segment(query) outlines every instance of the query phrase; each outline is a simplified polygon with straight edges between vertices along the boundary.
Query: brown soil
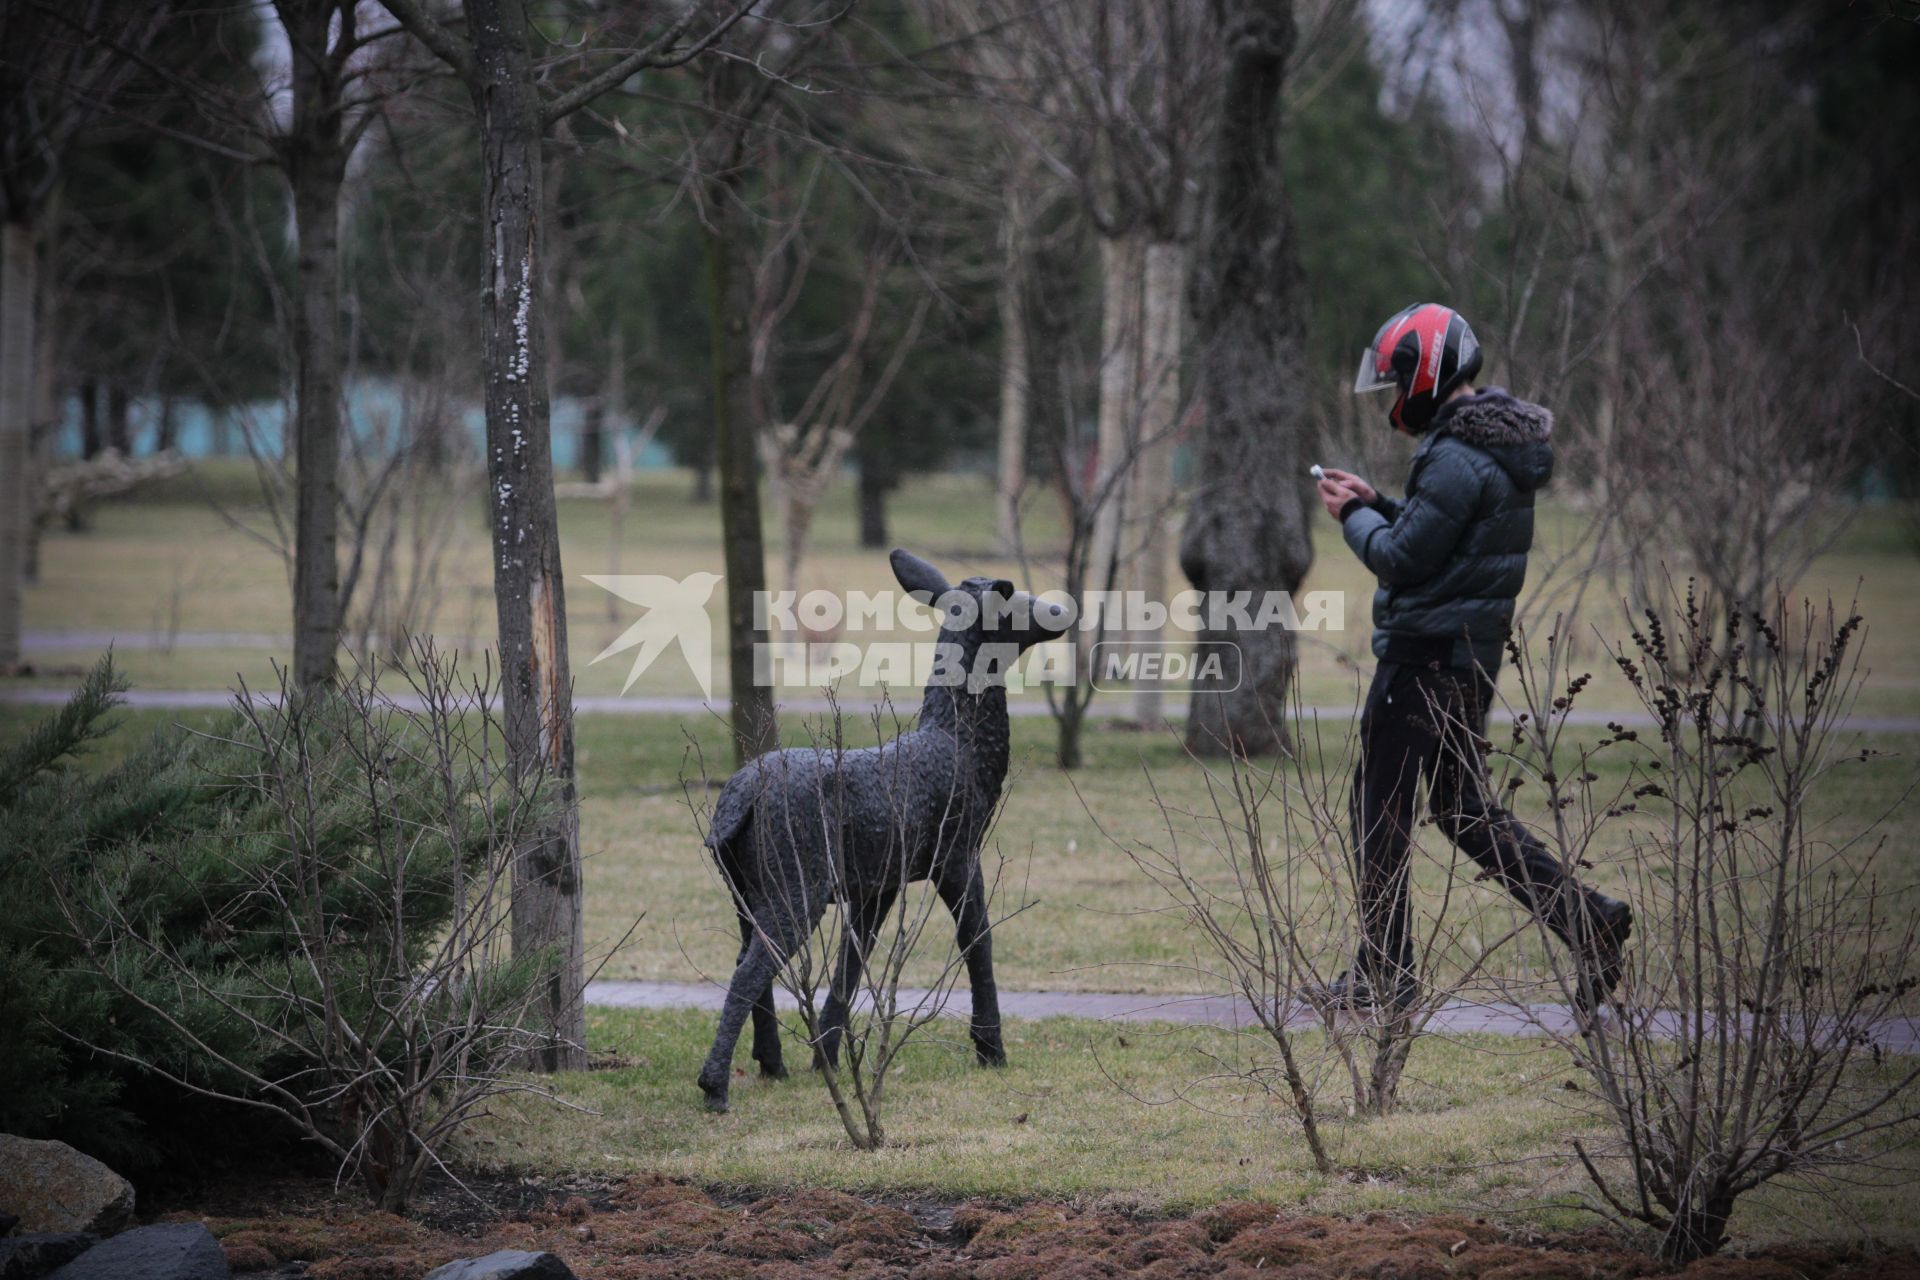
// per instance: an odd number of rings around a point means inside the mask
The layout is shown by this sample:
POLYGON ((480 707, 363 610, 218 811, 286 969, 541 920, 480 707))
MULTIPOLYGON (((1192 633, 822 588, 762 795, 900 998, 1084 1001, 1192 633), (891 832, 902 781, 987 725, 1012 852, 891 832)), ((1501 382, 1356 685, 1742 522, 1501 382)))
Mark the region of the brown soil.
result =
POLYGON ((1226 1204, 1185 1218, 1145 1218, 1045 1203, 1015 1206, 871 1201, 823 1189, 759 1196, 710 1191, 657 1178, 539 1183, 508 1178, 435 1189, 407 1220, 358 1208, 325 1183, 289 1182, 211 1197, 215 1212, 175 1211, 170 1220, 203 1220, 221 1240, 236 1276, 319 1280, 415 1280, 445 1261, 510 1248, 553 1251, 586 1280, 1091 1280, 1125 1276, 1162 1280, 1633 1280, 1665 1274, 1680 1280, 1920 1280, 1920 1250, 1868 1256, 1853 1248, 1789 1245, 1746 1257, 1722 1256, 1675 1274, 1607 1231, 1540 1235, 1463 1217, 1402 1218, 1380 1212, 1353 1219, 1306 1216, 1255 1203, 1226 1204))

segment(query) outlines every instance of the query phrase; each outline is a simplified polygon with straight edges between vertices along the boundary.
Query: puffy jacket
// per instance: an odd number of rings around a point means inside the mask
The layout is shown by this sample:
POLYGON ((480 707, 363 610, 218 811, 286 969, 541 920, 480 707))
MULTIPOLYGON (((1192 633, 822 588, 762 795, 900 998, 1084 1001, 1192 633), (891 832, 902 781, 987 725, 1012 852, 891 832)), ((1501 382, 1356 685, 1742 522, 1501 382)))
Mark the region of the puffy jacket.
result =
POLYGON ((1552 473, 1551 413, 1495 387, 1445 404, 1412 460, 1404 501, 1381 497, 1372 505, 1350 502, 1342 518, 1343 538, 1380 582, 1373 601, 1373 653, 1384 661, 1434 661, 1457 668, 1479 667, 1491 674, 1499 668, 1534 534, 1534 492, 1546 484, 1552 473))

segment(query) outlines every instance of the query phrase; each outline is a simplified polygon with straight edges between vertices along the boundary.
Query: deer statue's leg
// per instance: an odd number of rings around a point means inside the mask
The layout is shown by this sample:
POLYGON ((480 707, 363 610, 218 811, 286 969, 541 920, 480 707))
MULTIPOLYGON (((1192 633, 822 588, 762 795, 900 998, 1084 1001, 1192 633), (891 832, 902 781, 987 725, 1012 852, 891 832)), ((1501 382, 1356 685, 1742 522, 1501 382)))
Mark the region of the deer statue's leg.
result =
MULTIPOLYGON (((787 1078, 780 1040, 780 1031, 773 998, 773 979, 769 980, 752 1007, 752 1057, 760 1066, 762 1076, 778 1080, 787 1078)), ((745 959, 751 947, 755 932, 752 920, 744 910, 739 910, 741 946, 736 962, 736 967, 745 959)))
POLYGON ((870 955, 880 927, 892 907, 897 895, 897 888, 890 886, 870 897, 849 905, 838 964, 823 1014, 823 1026, 815 1057, 816 1068, 826 1063, 837 1064, 839 1048, 847 1025, 849 1006, 857 994, 866 958, 870 955))
POLYGON ((759 908, 752 937, 732 976, 712 1049, 698 1077, 708 1110, 726 1112, 733 1055, 741 1032, 751 1012, 764 1000, 770 1001, 771 984, 786 956, 816 926, 822 908, 815 906, 802 915, 778 905, 767 904, 759 908))
POLYGON ((971 1036, 979 1063, 989 1066, 1002 1066, 1006 1062, 992 961, 990 919, 983 878, 976 859, 967 873, 942 880, 938 886, 941 897, 956 921, 958 945, 966 960, 972 995, 971 1036))
POLYGON ((724 1113, 728 1108, 728 1096, 733 1054, 741 1031, 761 992, 767 989, 779 965, 765 938, 755 935, 736 966, 722 1010, 714 1043, 698 1077, 707 1110, 724 1113))

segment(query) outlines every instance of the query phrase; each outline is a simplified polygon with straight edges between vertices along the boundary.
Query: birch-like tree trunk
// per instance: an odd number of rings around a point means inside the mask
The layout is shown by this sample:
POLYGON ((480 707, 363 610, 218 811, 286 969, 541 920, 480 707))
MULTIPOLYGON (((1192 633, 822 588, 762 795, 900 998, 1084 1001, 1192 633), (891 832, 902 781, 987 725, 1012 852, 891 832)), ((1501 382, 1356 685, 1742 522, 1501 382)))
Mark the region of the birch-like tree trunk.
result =
MULTIPOLYGON (((1187 245, 1171 241, 1154 241, 1145 248, 1141 281, 1141 330, 1138 401, 1139 416, 1137 455, 1130 481, 1128 545, 1137 550, 1127 583, 1148 601, 1163 605, 1168 599, 1171 520, 1175 492, 1173 466, 1181 398, 1180 372, 1187 271, 1187 245)), ((1134 691, 1134 718, 1145 726, 1157 726, 1163 717, 1163 685, 1147 680, 1134 691)), ((1132 638, 1143 643, 1165 639, 1163 630, 1137 630, 1132 638)))
POLYGON ((33 222, 23 219, 8 219, 0 229, 0 673, 17 669, 22 657, 23 597, 31 508, 28 478, 33 401, 36 279, 36 246, 33 222))
POLYGON ((289 39, 292 80, 292 120, 283 142, 283 165, 292 193, 297 243, 297 303, 294 309, 296 498, 293 618, 293 676, 302 690, 323 684, 334 677, 342 608, 338 554, 339 467, 344 355, 340 327, 339 212, 346 165, 341 70, 330 55, 329 28, 339 9, 338 0, 278 0, 276 7, 289 39))
MULTIPOLYGON (((1302 285, 1282 164, 1281 110, 1286 63, 1296 38, 1292 0, 1223 0, 1214 10, 1228 61, 1217 127, 1212 216, 1200 243, 1196 349, 1207 414, 1197 434, 1195 485, 1183 532, 1180 559, 1186 577, 1200 591, 1297 591, 1311 564, 1303 362, 1302 285)), ((1297 664, 1296 636, 1286 629, 1203 634, 1199 640, 1237 644, 1242 655, 1237 680, 1196 689, 1189 703, 1187 745, 1199 754, 1262 753, 1285 748, 1285 698, 1297 664)))
POLYGON ((515 956, 550 955, 539 1011, 547 1039, 534 1064, 547 1072, 586 1067, 581 867, 575 789, 575 750, 563 580, 552 474, 545 311, 538 296, 544 264, 542 165, 543 105, 534 80, 525 8, 519 0, 470 0, 466 8, 474 55, 470 86, 481 133, 486 253, 483 327, 487 453, 497 623, 509 759, 519 778, 543 775, 555 811, 515 860, 511 930, 515 956))
POLYGON ((1132 232, 1100 240, 1103 288, 1102 329, 1095 473, 1089 500, 1095 507, 1087 576, 1088 590, 1101 591, 1122 588, 1121 561, 1127 516, 1128 478, 1138 438, 1142 319, 1142 282, 1145 270, 1146 240, 1143 233, 1132 232))
POLYGON ((1024 199, 1017 189, 1008 192, 1002 229, 1003 271, 998 291, 998 314, 1001 336, 1001 359, 998 421, 996 490, 999 532, 1002 542, 1011 547, 1018 542, 1018 505, 1026 480, 1026 457, 1031 401, 1031 357, 1025 286, 1027 252, 1024 199))

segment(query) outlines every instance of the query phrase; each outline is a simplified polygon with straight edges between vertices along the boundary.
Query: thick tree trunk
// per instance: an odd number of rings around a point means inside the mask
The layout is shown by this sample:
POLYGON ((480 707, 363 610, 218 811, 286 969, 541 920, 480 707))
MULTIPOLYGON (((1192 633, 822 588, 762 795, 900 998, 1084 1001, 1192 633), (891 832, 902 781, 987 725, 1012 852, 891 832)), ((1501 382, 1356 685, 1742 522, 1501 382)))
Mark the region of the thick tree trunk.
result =
MULTIPOLYGON (((1203 277, 1196 295, 1197 346, 1207 414, 1197 438, 1195 485, 1183 532, 1180 559, 1186 577, 1200 591, 1297 591, 1311 563, 1303 361, 1302 288, 1281 159, 1281 109, 1285 66, 1296 36, 1291 0, 1225 0, 1216 7, 1228 59, 1216 145, 1213 210, 1197 266, 1203 277)), ((1187 744, 1199 754, 1262 753, 1285 748, 1286 695, 1298 661, 1295 635, 1273 627, 1263 632, 1203 632, 1199 640, 1237 644, 1242 661, 1213 688, 1197 688, 1189 703, 1187 744)))
POLYGON ((1000 538, 1011 548, 1018 539, 1018 502, 1026 480, 1026 457, 1031 401, 1031 356, 1025 292, 1025 231, 1021 198, 1016 191, 1008 195, 1003 232, 1004 262, 998 293, 998 313, 1001 332, 1001 356, 996 489, 1000 538))
POLYGON ((492 547, 508 755, 512 770, 522 781, 542 776, 555 815, 529 836, 517 855, 513 880, 511 936, 516 956, 546 953, 553 963, 534 1011, 547 1038, 533 1065, 548 1072, 586 1067, 581 865, 576 804, 575 755, 564 593, 552 474, 545 309, 537 296, 543 274, 542 109, 531 64, 525 8, 518 0, 470 0, 466 10, 474 51, 473 95, 481 129, 487 257, 483 330, 492 547))
MULTIPOLYGON (((739 158, 736 151, 708 181, 704 248, 708 288, 714 438, 723 533, 732 730, 737 764, 772 749, 778 742, 772 690, 756 681, 754 649, 765 637, 755 626, 754 601, 766 589, 765 548, 760 509, 756 451, 750 425, 748 344, 749 280, 738 259, 738 204, 731 177, 739 158)), ((732 78, 722 73, 716 77, 724 87, 732 78)))
POLYGON ((296 480, 293 621, 293 677, 299 688, 308 689, 330 682, 336 674, 341 608, 338 550, 338 479, 343 390, 343 351, 340 322, 339 208, 346 163, 339 79, 329 59, 329 26, 337 7, 333 0, 280 0, 279 12, 291 45, 292 119, 282 158, 292 194, 298 251, 294 339, 296 370, 294 437, 296 480))
MULTIPOLYGON (((1186 245, 1158 240, 1145 248, 1142 276, 1138 457, 1131 479, 1132 495, 1127 502, 1133 525, 1128 541, 1139 549, 1128 585, 1138 589, 1147 601, 1164 605, 1168 596, 1168 568, 1174 487, 1173 465, 1180 405, 1183 311, 1186 304, 1186 245)), ((1163 685, 1149 680, 1134 690, 1134 718, 1144 725, 1158 727, 1163 720, 1163 685)), ((1168 638, 1159 630, 1134 632, 1135 641, 1152 642, 1168 638)))
POLYGON ((0 674, 18 668, 22 657, 23 597, 31 506, 28 481, 34 384, 35 306, 37 288, 35 228, 30 221, 9 219, 0 230, 0 674))

